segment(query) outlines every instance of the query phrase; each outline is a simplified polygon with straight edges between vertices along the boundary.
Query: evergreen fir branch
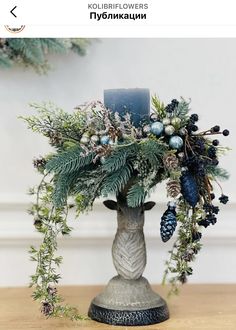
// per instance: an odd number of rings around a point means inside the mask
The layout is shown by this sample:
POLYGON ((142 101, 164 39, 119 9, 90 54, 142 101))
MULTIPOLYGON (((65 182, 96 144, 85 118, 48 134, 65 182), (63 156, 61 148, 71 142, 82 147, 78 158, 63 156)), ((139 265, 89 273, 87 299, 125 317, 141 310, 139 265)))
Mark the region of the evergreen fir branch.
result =
POLYGON ((78 171, 64 174, 66 173, 59 174, 55 180, 55 184, 53 195, 53 203, 55 207, 61 207, 66 206, 69 193, 75 184, 79 176, 79 172, 78 171))
POLYGON ((72 38, 71 41, 71 50, 80 55, 85 55, 86 53, 87 48, 90 44, 91 43, 91 39, 81 38, 72 38))
POLYGON ((41 43, 43 40, 35 38, 13 38, 8 39, 9 55, 12 60, 12 62, 18 64, 22 64, 27 67, 31 67, 38 73, 46 73, 50 67, 47 61, 45 56, 48 51, 43 50, 41 43))
POLYGON ((166 145, 163 143, 158 142, 155 140, 150 140, 152 139, 145 141, 144 143, 140 143, 140 149, 141 157, 148 161, 148 162, 151 166, 153 169, 157 169, 163 166, 162 164, 162 160, 163 156, 168 149, 166 145))
POLYGON ((159 98, 158 99, 157 95, 153 95, 155 96, 152 96, 152 104, 154 108, 155 112, 156 111, 160 118, 164 118, 166 115, 165 107, 163 102, 161 102, 159 98))
POLYGON ((101 195, 101 191, 102 183, 107 174, 102 171, 101 167, 99 167, 93 170, 89 169, 87 169, 87 168, 80 173, 80 175, 77 180, 76 184, 73 188, 71 194, 75 196, 75 199, 77 207, 77 214, 83 213, 85 211, 91 208, 95 199, 101 195))
POLYGON ((6 68, 10 68, 12 66, 12 62, 10 58, 0 49, 0 67, 6 68))
POLYGON ((83 39, 50 38, 0 38, 0 66, 7 68, 7 67, 11 67, 16 64, 24 65, 24 66, 33 68, 37 73, 41 73, 45 74, 50 68, 47 59, 47 55, 50 53, 61 54, 65 54, 72 51, 80 55, 85 55, 87 46, 91 43, 89 39, 83 39))
POLYGON ((108 194, 112 194, 116 195, 123 190, 125 186, 128 182, 131 177, 132 173, 132 169, 130 165, 126 163, 126 165, 120 168, 116 171, 111 174, 104 179, 101 192, 103 196, 107 196, 108 194))
POLYGON ((104 171, 106 171, 110 173, 116 171, 122 167, 126 164, 127 160, 130 156, 134 156, 135 152, 137 152, 138 148, 137 144, 132 144, 134 143, 127 145, 121 145, 114 150, 109 156, 106 160, 103 166, 104 171))
POLYGON ((136 184, 134 184, 129 190, 127 196, 127 203, 129 207, 136 207, 140 206, 144 203, 147 193, 142 186, 138 183, 136 184))
MULTIPOLYGON (((39 47, 42 49, 44 54, 51 52, 61 54, 66 53, 68 50, 67 43, 68 45, 68 39, 46 38, 41 38, 37 39, 39 43, 39 47)), ((70 43, 69 44, 70 46, 70 43)))
POLYGON ((75 147, 73 147, 69 149, 70 150, 58 154, 51 159, 50 159, 46 165, 46 170, 49 172, 59 173, 62 174, 69 173, 77 171, 81 168, 91 163, 94 157, 94 153, 92 152, 88 154, 83 154, 83 152, 82 148, 78 145, 75 147))

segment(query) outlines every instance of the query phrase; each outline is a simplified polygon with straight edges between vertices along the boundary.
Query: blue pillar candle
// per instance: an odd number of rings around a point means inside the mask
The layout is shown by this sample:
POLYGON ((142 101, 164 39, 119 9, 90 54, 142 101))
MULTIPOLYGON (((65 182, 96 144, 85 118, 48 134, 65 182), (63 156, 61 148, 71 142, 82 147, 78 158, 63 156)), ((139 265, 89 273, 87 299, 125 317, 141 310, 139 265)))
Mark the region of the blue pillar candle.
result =
POLYGON ((112 89, 104 90, 104 103, 107 108, 114 112, 118 112, 122 116, 127 112, 131 114, 131 118, 132 122, 136 127, 140 125, 140 122, 148 121, 150 114, 150 94, 149 89, 134 88, 136 89, 112 89))

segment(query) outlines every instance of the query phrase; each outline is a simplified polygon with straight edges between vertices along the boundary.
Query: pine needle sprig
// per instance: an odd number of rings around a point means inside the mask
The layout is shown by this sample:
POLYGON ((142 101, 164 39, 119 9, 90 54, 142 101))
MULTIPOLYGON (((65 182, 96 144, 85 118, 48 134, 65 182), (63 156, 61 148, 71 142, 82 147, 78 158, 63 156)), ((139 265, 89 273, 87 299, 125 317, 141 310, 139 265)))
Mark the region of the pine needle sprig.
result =
POLYGON ((139 144, 140 149, 140 153, 144 159, 146 159, 152 168, 153 169, 157 170, 161 167, 163 166, 162 160, 165 153, 168 149, 168 146, 155 140, 149 139, 151 140, 143 141, 145 142, 139 144))
POLYGON ((115 172, 125 165, 130 157, 134 156, 138 149, 138 144, 136 143, 132 143, 128 145, 121 145, 112 152, 106 160, 103 165, 103 169, 109 173, 115 172))
POLYGON ((67 173, 61 173, 57 176, 55 177, 54 182, 55 180, 53 195, 53 205, 56 207, 62 207, 66 205, 69 194, 76 182, 80 174, 77 170, 73 172, 67 173))
POLYGON ((103 196, 108 196, 106 195, 112 194, 116 196, 119 192, 123 190, 125 186, 129 181, 132 175, 132 168, 130 164, 125 164, 125 165, 106 177, 103 182, 101 192, 103 196))
POLYGON ((129 207, 137 207, 143 204, 147 195, 147 193, 144 189, 140 183, 135 183, 129 190, 127 196, 127 203, 129 207))

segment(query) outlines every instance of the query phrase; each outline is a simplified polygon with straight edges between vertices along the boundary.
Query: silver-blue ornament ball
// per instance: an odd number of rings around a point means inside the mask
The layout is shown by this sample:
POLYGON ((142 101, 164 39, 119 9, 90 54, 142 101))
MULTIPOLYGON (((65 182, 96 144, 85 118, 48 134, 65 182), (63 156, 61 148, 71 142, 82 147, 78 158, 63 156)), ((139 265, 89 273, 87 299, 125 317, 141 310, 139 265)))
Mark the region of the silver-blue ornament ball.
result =
POLYGON ((176 149, 181 149, 183 145, 183 140, 180 136, 174 135, 176 136, 172 136, 169 141, 169 144, 171 148, 176 149))
POLYGON ((100 142, 101 144, 105 145, 109 144, 110 138, 108 135, 103 135, 102 137, 101 135, 100 142))
POLYGON ((151 131, 154 135, 158 136, 161 135, 164 129, 164 127, 163 123, 157 121, 157 122, 152 123, 151 126, 151 131))

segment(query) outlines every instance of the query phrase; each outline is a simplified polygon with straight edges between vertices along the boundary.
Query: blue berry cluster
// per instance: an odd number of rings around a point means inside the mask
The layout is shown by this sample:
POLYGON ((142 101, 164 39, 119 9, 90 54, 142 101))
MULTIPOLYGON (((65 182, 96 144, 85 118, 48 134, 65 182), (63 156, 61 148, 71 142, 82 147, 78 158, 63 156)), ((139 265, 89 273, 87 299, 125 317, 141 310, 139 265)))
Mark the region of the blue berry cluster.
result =
MULTIPOLYGON (((219 140, 215 139, 211 142, 205 138, 209 135, 218 134, 225 136, 229 136, 229 130, 225 129, 221 132, 219 125, 215 125, 211 129, 198 134, 195 133, 198 128, 194 126, 198 118, 197 114, 191 115, 187 124, 188 135, 187 136, 188 141, 185 148, 184 156, 182 160, 182 165, 185 169, 180 179, 181 185, 181 191, 184 198, 189 204, 190 206, 195 207, 200 197, 205 201, 204 208, 206 214, 205 218, 200 220, 198 224, 206 227, 216 223, 216 215, 220 209, 212 204, 212 198, 208 197, 215 194, 210 194, 211 186, 208 177, 208 171, 217 167, 219 163, 217 151, 217 147, 219 146, 219 140)), ((218 200, 225 205, 228 201, 228 197, 222 194, 218 200)))
POLYGON ((210 203, 205 203, 203 206, 204 211, 205 209, 206 214, 205 218, 200 220, 198 223, 198 225, 203 226, 206 228, 211 224, 213 225, 217 222, 216 213, 217 215, 219 211, 219 207, 214 205, 210 203))
POLYGON ((197 127, 196 123, 199 119, 198 115, 196 114, 192 114, 190 117, 187 125, 186 128, 189 134, 193 133, 191 132, 196 132, 198 129, 198 125, 197 127))
POLYGON ((171 113, 169 114, 173 113, 177 106, 178 106, 179 102, 175 99, 173 99, 170 104, 167 105, 165 109, 167 113, 171 113))

